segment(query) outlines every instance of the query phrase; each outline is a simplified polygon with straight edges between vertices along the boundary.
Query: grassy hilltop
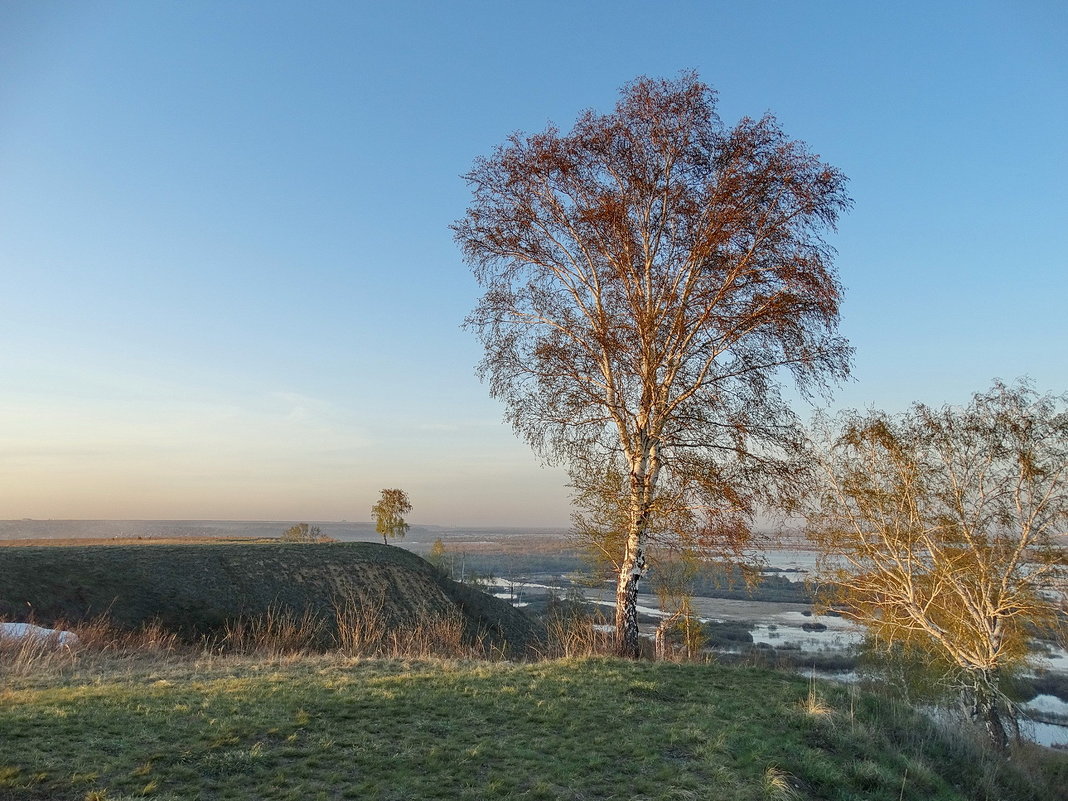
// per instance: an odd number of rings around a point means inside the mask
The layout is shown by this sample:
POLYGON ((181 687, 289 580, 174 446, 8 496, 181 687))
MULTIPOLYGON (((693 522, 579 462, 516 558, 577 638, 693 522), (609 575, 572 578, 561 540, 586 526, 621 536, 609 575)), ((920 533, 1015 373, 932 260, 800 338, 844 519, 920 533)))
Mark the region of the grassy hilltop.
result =
POLYGON ((467 799, 475 801, 514 799, 738 799, 827 799, 831 801, 1052 801, 1068 776, 1068 760, 1023 749, 1009 763, 888 699, 771 671, 716 665, 628 662, 610 659, 554 660, 529 663, 363 660, 323 656, 289 660, 166 660, 11 677, 0 693, 0 800, 110 801, 196 799, 467 799))
POLYGON ((219 632, 238 619, 260 619, 283 610, 299 618, 308 615, 321 623, 326 640, 335 632, 339 613, 374 614, 388 628, 425 619, 460 618, 470 637, 486 637, 496 646, 524 650, 536 635, 535 624, 508 604, 446 578, 418 556, 398 547, 363 542, 319 544, 245 541, 224 543, 38 546, 0 548, 0 620, 31 620, 48 627, 60 621, 78 621, 104 614, 115 625, 132 629, 154 621, 186 638, 219 632))

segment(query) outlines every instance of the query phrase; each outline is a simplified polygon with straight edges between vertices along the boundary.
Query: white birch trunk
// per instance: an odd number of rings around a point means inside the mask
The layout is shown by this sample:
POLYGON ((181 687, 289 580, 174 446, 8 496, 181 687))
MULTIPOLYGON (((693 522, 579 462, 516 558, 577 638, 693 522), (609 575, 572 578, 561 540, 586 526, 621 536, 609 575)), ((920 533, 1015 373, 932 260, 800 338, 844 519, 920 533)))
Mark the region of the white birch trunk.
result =
POLYGON ((637 610, 637 598, 639 582, 645 570, 646 564, 644 553, 644 533, 638 525, 632 523, 627 542, 626 553, 618 578, 616 593, 616 635, 617 649, 620 656, 635 658, 640 656, 637 610))
POLYGON ((631 459, 630 494, 631 514, 624 558, 618 576, 616 592, 616 642, 619 655, 630 658, 638 658, 640 654, 637 607, 637 598, 640 580, 644 575, 647 565, 645 554, 649 518, 659 466, 656 447, 652 439, 643 433, 641 456, 631 459))

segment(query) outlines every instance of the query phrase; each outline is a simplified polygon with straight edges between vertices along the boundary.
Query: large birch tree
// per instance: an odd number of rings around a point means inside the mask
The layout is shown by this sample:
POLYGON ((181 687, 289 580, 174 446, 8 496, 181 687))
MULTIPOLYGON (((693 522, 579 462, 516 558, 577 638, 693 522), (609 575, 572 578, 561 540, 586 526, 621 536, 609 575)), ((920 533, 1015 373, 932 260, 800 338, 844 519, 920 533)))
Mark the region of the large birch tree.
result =
POLYGON ((825 236, 848 205, 843 175, 783 133, 774 117, 746 118, 729 128, 717 117, 715 93, 692 73, 673 80, 639 79, 624 87, 614 113, 584 112, 567 135, 552 126, 534 135, 514 134, 466 175, 474 196, 465 216, 452 227, 484 293, 468 320, 486 349, 480 370, 516 430, 548 461, 566 464, 580 475, 618 473, 627 514, 617 581, 616 630, 620 653, 638 655, 637 592, 644 573, 649 534, 656 521, 671 520, 703 540, 748 529, 761 495, 797 475, 799 438, 795 417, 780 395, 780 380, 791 379, 804 394, 846 376, 851 350, 836 332, 841 292, 825 236))

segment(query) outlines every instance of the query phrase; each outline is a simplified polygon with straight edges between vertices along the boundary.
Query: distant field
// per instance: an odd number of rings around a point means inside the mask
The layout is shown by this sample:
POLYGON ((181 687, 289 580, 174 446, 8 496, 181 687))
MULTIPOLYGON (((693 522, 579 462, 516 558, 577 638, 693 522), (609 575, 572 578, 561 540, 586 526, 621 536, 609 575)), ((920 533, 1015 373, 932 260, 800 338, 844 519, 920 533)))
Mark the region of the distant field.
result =
MULTIPOLYGON (((202 520, 180 521, 100 520, 23 520, 0 520, 0 540, 29 539, 33 540, 116 539, 151 539, 164 538, 177 539, 211 537, 222 538, 242 538, 279 537, 292 523, 286 522, 262 521, 220 521, 202 520)), ((362 530, 374 534, 373 524, 353 524, 347 528, 355 532, 362 530)))
MULTIPOLYGON (((0 520, 0 541, 22 539, 40 540, 69 539, 126 540, 168 538, 172 539, 221 538, 276 538, 296 522, 308 522, 320 527, 325 535, 341 541, 382 541, 371 521, 248 521, 182 520, 22 520, 0 520)), ((529 528, 477 528, 413 525, 403 542, 420 545, 432 543, 437 537, 448 543, 470 543, 487 542, 508 548, 510 543, 554 540, 559 543, 566 533, 563 529, 529 528)))
POLYGON ((0 540, 0 546, 13 548, 31 546, 60 547, 100 545, 197 545, 277 542, 277 538, 229 537, 187 537, 171 536, 149 537, 116 537, 107 538, 93 537, 63 538, 39 538, 35 539, 25 538, 0 540))

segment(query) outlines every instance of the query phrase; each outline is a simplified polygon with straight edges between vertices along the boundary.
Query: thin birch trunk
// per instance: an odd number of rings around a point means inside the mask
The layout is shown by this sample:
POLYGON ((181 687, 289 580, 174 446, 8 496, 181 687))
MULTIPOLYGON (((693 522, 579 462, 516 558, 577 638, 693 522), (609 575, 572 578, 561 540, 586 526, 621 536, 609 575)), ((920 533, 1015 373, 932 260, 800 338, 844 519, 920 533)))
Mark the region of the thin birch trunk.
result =
POLYGON ((626 555, 619 573, 616 592, 616 613, 615 617, 617 650, 620 656, 637 659, 640 655, 638 624, 637 599, 639 582, 645 570, 646 564, 644 553, 644 532, 638 523, 633 523, 627 540, 626 555))
POLYGON ((645 553, 650 510, 658 469, 656 452, 647 437, 643 437, 646 452, 633 463, 630 481, 631 493, 631 516, 624 558, 618 576, 616 594, 616 642, 619 655, 628 658, 638 658, 640 654, 637 603, 639 583, 645 572, 647 565, 645 553))

